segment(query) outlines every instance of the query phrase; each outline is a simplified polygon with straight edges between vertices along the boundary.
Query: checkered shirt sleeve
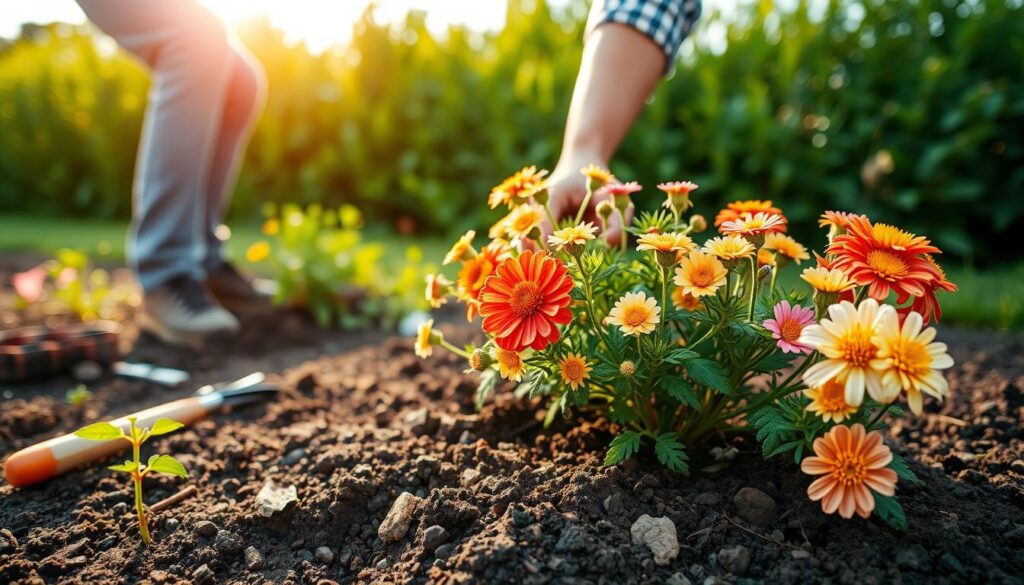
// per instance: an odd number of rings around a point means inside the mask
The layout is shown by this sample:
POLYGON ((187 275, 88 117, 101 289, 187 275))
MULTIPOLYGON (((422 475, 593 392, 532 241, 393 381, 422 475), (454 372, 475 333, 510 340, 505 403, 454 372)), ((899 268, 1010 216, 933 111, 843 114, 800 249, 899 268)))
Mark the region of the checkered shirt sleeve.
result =
POLYGON ((666 71, 670 68, 682 43, 701 13, 701 0, 595 0, 589 20, 589 30, 603 23, 612 22, 624 24, 632 27, 648 37, 661 48, 667 58, 666 71))

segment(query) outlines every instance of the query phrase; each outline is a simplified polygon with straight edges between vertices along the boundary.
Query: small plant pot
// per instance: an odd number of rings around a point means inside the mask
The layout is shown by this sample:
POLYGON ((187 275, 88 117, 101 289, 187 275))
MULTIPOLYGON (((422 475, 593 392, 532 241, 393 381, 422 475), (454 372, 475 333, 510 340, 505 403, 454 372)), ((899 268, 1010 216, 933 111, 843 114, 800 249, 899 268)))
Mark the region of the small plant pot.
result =
POLYGON ((65 371, 81 361, 92 360, 105 367, 119 358, 118 339, 121 327, 116 323, 105 321, 65 326, 56 328, 40 327, 20 328, 0 333, 0 382, 21 382, 49 377, 65 371))

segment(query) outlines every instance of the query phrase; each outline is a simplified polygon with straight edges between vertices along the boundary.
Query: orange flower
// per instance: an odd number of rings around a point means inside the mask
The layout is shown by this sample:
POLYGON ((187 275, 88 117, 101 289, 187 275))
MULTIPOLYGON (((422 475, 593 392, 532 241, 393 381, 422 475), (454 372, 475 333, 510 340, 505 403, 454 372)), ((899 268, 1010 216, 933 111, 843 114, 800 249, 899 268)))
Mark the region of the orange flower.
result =
POLYGON ((811 399, 811 403, 806 407, 806 411, 818 414, 826 424, 831 421, 840 423, 857 411, 857 407, 849 405, 845 399, 844 384, 831 379, 819 388, 810 388, 803 391, 806 396, 811 399))
POLYGON ((472 245, 473 240, 476 232, 471 229, 458 239, 446 255, 442 263, 444 266, 460 260, 467 256, 475 256, 476 252, 472 245))
POLYGON ((684 292, 681 287, 675 287, 671 293, 671 299, 674 306, 680 309, 690 311, 695 311, 699 309, 702 303, 700 299, 684 292))
POLYGON ((473 321, 479 309, 479 302, 480 293, 488 277, 492 275, 497 266, 511 255, 511 250, 505 241, 496 240, 482 249, 479 254, 464 261, 457 277, 456 286, 456 293, 459 299, 467 303, 467 321, 473 321))
POLYGON ((821 501, 823 512, 830 514, 838 512, 842 518, 851 518, 855 513, 862 518, 868 518, 876 505, 872 492, 885 496, 894 496, 897 476, 895 471, 887 467, 893 458, 891 451, 883 442, 882 435, 876 431, 866 433, 863 425, 857 424, 850 427, 836 425, 824 436, 815 440, 813 446, 816 456, 809 456, 802 461, 800 470, 810 475, 822 475, 808 487, 808 496, 813 501, 821 501))
POLYGON ((531 205, 522 205, 514 209, 509 215, 505 224, 505 234, 514 240, 520 240, 528 238, 536 227, 538 229, 544 218, 542 208, 538 205, 531 205))
POLYGON ((425 297, 432 308, 438 308, 444 305, 447 301, 446 295, 449 293, 451 282, 442 274, 427 274, 426 281, 425 297))
POLYGON ((827 251, 836 257, 834 266, 844 271, 849 277, 860 285, 867 286, 869 297, 879 300, 885 300, 891 290, 895 290, 898 297, 906 300, 909 296, 922 297, 939 277, 933 266, 923 255, 941 252, 929 240, 886 224, 872 224, 866 217, 850 217, 848 225, 848 233, 836 236, 827 251))
POLYGON ((522 357, 518 351, 498 348, 495 353, 495 358, 498 365, 500 375, 507 380, 517 382, 522 380, 524 365, 522 357))
POLYGON ((579 171, 588 179, 588 187, 591 191, 595 191, 606 184, 616 182, 615 176, 607 169, 594 164, 590 164, 579 171))
MULTIPOLYGON (((929 323, 932 317, 937 323, 941 317, 941 310, 936 297, 937 289, 952 292, 959 290, 957 286, 949 280, 942 268, 936 263, 930 254, 924 254, 925 260, 931 266, 936 278, 926 287, 923 295, 914 298, 913 303, 909 306, 898 309, 898 312, 905 316, 911 311, 921 314, 925 324, 929 323)), ((901 304, 906 301, 906 297, 897 299, 897 303, 901 304)))
POLYGON ((829 227, 835 230, 847 230, 850 219, 857 217, 861 217, 866 219, 866 216, 843 211, 826 211, 819 217, 819 227, 829 227))
POLYGON ((700 251, 694 251, 682 259, 680 265, 675 271, 674 283, 682 288, 683 293, 698 297, 714 295, 718 289, 726 284, 728 272, 724 265, 715 257, 700 251))
POLYGON ((488 198, 488 205, 493 209, 503 204, 511 207, 523 202, 534 194, 547 187, 544 178, 548 171, 544 170, 537 171, 536 166, 528 166, 520 170, 497 186, 493 188, 488 198))
POLYGON ((573 317, 568 307, 570 303, 570 293, 574 286, 565 266, 560 260, 550 257, 544 252, 536 253, 527 249, 517 258, 506 259, 497 268, 492 278, 487 280, 480 294, 480 313, 483 318, 483 330, 495 336, 495 340, 499 347, 518 351, 528 347, 540 349, 559 338, 560 333, 556 325, 567 324, 573 317))
POLYGON ((573 391, 577 390, 589 376, 589 373, 592 369, 581 355, 570 353, 560 360, 559 365, 560 376, 565 383, 571 387, 573 391))
POLYGON ((624 294, 618 299, 606 319, 607 324, 618 326, 625 335, 636 336, 648 334, 654 331, 660 320, 661 308, 657 306, 657 302, 653 297, 649 299, 643 291, 624 294))
POLYGON ((719 231, 723 234, 733 234, 745 237, 749 240, 756 240, 755 245, 759 245, 767 234, 771 232, 780 232, 785 230, 786 222, 782 215, 759 212, 755 214, 746 214, 737 219, 725 222, 720 226, 719 231))
POLYGON ((764 248, 772 250, 776 253, 776 256, 781 256, 785 259, 795 261, 798 265, 804 260, 809 260, 810 256, 804 246, 788 235, 780 233, 770 233, 765 236, 764 248))
MULTIPOLYGON (((769 214, 783 215, 782 210, 773 206, 771 200, 747 200, 745 201, 735 201, 728 204, 726 208, 720 211, 715 218, 714 225, 718 227, 729 221, 737 220, 746 215, 753 215, 759 212, 763 212, 769 214)), ((786 231, 786 226, 782 225, 777 231, 786 231)))
POLYGON ((666 195, 666 199, 662 206, 675 210, 678 213, 686 212, 692 205, 688 195, 693 191, 698 189, 698 185, 689 181, 675 181, 677 182, 662 183, 657 185, 658 189, 663 191, 666 195))

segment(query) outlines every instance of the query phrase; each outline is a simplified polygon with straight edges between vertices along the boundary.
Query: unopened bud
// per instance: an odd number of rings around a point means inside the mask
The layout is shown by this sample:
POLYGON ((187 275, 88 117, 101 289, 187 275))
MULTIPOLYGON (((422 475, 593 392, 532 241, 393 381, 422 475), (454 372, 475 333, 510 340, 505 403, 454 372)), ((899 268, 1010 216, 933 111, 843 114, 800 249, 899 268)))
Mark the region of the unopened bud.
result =
POLYGON ((533 194, 533 198, 536 203, 540 205, 546 205, 549 199, 549 195, 546 187, 539 190, 533 194))
POLYGON ((489 352, 483 349, 479 348, 474 350, 469 359, 471 368, 476 371, 483 372, 496 362, 489 352))
POLYGON ((605 200, 598 203, 596 207, 596 211, 599 217, 606 223, 614 211, 614 207, 609 201, 605 200))
POLYGON ((760 282, 764 282, 771 275, 774 268, 771 264, 760 267, 758 274, 758 278, 760 282))
POLYGON ((535 241, 539 241, 541 237, 541 231, 539 227, 533 227, 527 235, 527 239, 530 239, 535 241))
POLYGON ((624 376, 629 377, 633 376, 636 372, 636 367, 635 363, 631 360, 626 360, 621 363, 619 368, 620 374, 624 376))
POLYGON ((698 214, 694 214, 690 219, 689 223, 690 227, 690 231, 693 233, 700 233, 705 232, 708 226, 706 218, 702 215, 698 214))

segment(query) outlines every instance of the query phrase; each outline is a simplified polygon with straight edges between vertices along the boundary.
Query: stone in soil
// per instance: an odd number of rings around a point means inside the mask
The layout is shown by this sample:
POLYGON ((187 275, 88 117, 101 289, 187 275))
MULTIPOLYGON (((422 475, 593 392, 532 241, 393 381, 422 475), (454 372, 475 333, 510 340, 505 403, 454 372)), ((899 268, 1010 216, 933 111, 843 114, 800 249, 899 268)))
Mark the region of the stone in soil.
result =
POLYGON ((263 564, 263 557, 259 550, 252 546, 248 546, 244 552, 244 561, 247 568, 252 571, 260 569, 263 564))
POLYGON ((761 526, 767 526, 775 521, 777 505, 774 499, 759 489, 752 487, 744 487, 737 492, 733 499, 738 515, 749 522, 761 526))
POLYGON ((651 550, 656 564, 661 565, 668 565, 679 553, 679 546, 676 527, 672 520, 666 517, 653 518, 647 514, 643 514, 635 521, 630 530, 632 543, 645 545, 651 550))
POLYGON ((407 492, 402 492, 395 501, 390 510, 378 529, 378 536, 386 543, 395 542, 404 538, 408 530, 414 513, 420 499, 411 493, 407 492))
POLYGON ((742 576, 746 571, 750 562, 750 554, 748 548, 742 545, 734 545, 724 547, 719 551, 717 556, 719 564, 726 570, 737 576, 742 576))
POLYGON ((195 528, 196 533, 203 537, 210 538, 215 536, 218 531, 218 527, 212 521, 203 520, 196 523, 195 528))
POLYGON ((244 543, 240 537, 231 531, 225 530, 221 530, 217 532, 214 542, 214 546, 222 555, 228 559, 238 556, 243 551, 244 543))
POLYGON ((271 479, 267 479, 263 486, 256 497, 256 503, 258 512, 261 516, 269 518, 275 514, 284 510, 291 504, 297 501, 297 491, 295 485, 289 485, 279 484, 271 479))
POLYGON ((444 527, 437 525, 433 525, 424 530, 423 541, 422 545, 425 552, 432 553, 442 544, 448 539, 448 533, 444 527))
POLYGON ((314 556, 317 562, 321 563, 325 565, 330 565, 334 558, 334 553, 329 547, 325 546, 321 546, 316 549, 314 556))

